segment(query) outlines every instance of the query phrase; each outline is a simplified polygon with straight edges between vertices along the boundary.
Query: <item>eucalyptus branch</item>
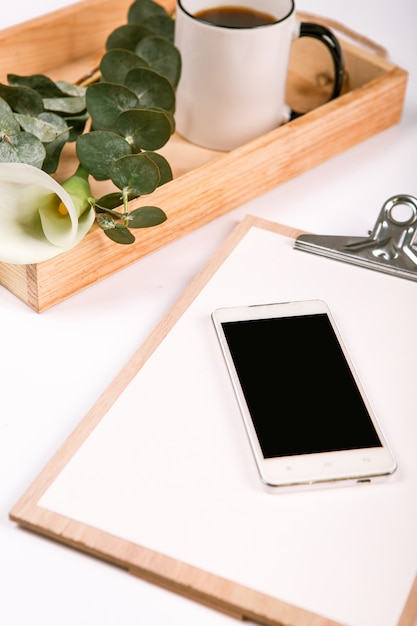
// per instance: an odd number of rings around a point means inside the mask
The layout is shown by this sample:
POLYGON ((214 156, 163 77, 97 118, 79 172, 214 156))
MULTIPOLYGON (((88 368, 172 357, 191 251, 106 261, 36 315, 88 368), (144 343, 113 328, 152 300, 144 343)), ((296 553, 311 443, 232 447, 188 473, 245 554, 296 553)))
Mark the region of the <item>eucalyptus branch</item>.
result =
POLYGON ((156 151, 163 147, 174 132, 175 90, 181 73, 181 57, 173 42, 174 22, 163 7, 152 0, 135 0, 128 10, 127 23, 118 27, 109 34, 99 66, 77 83, 53 81, 45 75, 20 76, 9 73, 7 85, 0 84, 0 163, 23 163, 34 166, 50 174, 56 173, 63 148, 67 142, 75 142, 77 157, 83 170, 97 181, 110 180, 120 192, 92 200, 97 223, 108 237, 118 243, 132 243, 135 239, 129 229, 155 226, 166 219, 165 213, 156 207, 144 207, 129 212, 129 200, 154 192, 155 188, 173 179, 169 163, 156 151), (123 213, 116 211, 122 199, 123 213))

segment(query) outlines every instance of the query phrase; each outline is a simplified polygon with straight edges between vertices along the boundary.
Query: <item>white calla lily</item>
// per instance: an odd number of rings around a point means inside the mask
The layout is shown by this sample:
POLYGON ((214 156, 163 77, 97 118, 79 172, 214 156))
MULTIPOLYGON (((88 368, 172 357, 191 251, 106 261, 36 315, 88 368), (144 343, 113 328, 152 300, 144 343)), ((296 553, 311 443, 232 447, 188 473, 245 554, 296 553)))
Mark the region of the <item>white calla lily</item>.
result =
POLYGON ((85 174, 78 172, 61 185, 44 171, 28 164, 18 163, 0 163, 0 261, 13 264, 28 264, 41 262, 51 258, 77 245, 90 229, 95 219, 95 213, 88 200, 91 193, 85 174))

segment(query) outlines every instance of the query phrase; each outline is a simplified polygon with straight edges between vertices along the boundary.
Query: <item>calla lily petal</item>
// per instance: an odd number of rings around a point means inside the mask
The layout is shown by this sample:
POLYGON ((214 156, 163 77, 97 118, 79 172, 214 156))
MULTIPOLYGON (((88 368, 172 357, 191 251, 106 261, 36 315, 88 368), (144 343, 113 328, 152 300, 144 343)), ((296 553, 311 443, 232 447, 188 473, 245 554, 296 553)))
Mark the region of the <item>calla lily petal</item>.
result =
POLYGON ((79 209, 75 207, 71 194, 67 191, 48 174, 42 170, 30 165, 21 163, 0 163, 0 261, 15 264, 26 264, 37 263, 51 258, 78 244, 92 226, 95 216, 94 209, 88 204, 86 195, 86 210, 78 217, 79 209))

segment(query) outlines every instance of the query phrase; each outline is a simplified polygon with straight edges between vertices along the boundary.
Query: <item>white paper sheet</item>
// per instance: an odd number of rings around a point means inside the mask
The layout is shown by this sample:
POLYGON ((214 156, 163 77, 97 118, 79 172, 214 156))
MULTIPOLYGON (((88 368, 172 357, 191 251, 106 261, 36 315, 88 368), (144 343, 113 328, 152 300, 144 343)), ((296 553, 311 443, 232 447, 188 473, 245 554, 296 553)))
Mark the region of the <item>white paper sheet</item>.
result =
POLYGON ((41 506, 351 626, 393 626, 397 623, 417 569, 417 466, 416 457, 417 423, 414 404, 417 364, 417 285, 412 282, 294 250, 292 240, 253 226, 39 501, 41 506), (274 495, 264 492, 260 483, 210 318, 211 311, 219 306, 317 298, 327 301, 339 326, 380 423, 392 448, 400 469, 389 483, 274 495))

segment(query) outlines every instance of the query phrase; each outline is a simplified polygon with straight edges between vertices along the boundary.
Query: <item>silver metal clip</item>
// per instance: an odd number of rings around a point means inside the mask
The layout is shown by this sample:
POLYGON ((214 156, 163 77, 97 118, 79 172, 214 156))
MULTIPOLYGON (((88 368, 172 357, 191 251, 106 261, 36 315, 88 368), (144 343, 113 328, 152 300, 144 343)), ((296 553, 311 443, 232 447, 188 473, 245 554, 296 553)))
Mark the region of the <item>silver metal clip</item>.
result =
POLYGON ((417 198, 409 195, 397 195, 387 200, 383 206, 373 229, 366 237, 327 236, 307 234, 300 235, 295 241, 294 248, 300 250, 312 253, 401 277, 417 281, 417 249, 414 244, 417 230, 417 198))

